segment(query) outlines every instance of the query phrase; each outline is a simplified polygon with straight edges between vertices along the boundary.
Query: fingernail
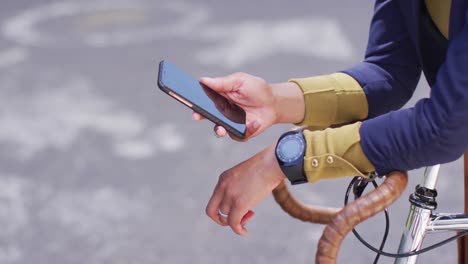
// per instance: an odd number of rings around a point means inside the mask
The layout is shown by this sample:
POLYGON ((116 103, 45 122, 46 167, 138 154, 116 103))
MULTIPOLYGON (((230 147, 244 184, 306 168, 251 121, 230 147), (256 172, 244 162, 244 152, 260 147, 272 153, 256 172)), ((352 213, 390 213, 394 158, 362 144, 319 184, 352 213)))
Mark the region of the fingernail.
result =
POLYGON ((260 125, 258 121, 256 120, 252 121, 252 124, 251 125, 253 129, 257 129, 259 126, 260 125))
POLYGON ((220 127, 216 127, 215 126, 214 133, 217 138, 221 138, 222 137, 218 134, 219 128, 220 127))
POLYGON ((205 82, 211 82, 213 79, 209 77, 202 77, 201 76, 200 81, 205 82))

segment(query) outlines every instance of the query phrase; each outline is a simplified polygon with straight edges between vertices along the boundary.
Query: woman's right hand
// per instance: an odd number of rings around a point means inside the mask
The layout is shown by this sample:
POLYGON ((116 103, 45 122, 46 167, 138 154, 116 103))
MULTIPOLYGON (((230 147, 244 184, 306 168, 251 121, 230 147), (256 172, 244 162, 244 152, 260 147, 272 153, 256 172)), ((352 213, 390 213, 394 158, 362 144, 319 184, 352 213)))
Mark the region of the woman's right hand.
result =
MULTIPOLYGON (((205 77, 200 79, 200 83, 210 88, 241 108, 246 112, 246 138, 241 141, 245 141, 258 135, 274 124, 276 123, 299 122, 303 120, 298 117, 294 120, 282 120, 282 117, 289 116, 284 113, 294 109, 288 109, 284 103, 285 99, 289 102, 288 98, 294 95, 296 102, 302 102, 302 106, 299 105, 298 109, 304 109, 303 96, 298 86, 292 83, 285 83, 281 85, 271 85, 261 78, 244 73, 236 73, 225 77, 213 78, 209 78, 205 77), (293 86, 297 88, 286 91, 286 86, 293 86)), ((215 126, 215 131, 217 136, 221 137, 227 134, 226 130, 220 126, 215 126)), ((200 120, 204 119, 199 113, 193 113, 193 120, 200 120)), ((231 136, 234 140, 240 140, 232 136, 231 136)), ((296 114, 301 115, 301 113, 296 114)))

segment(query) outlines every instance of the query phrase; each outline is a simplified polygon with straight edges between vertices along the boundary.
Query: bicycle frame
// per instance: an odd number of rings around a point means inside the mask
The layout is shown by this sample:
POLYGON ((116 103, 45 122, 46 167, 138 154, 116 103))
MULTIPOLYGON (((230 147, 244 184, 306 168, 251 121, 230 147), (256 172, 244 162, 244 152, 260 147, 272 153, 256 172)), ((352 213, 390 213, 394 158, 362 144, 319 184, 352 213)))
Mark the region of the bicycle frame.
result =
MULTIPOLYGON (((437 193, 435 188, 437 181, 440 165, 430 167, 426 168, 422 184, 417 186, 414 193, 410 197, 410 210, 398 251, 398 253, 405 253, 417 250, 421 248, 425 235, 436 232, 459 231, 468 230, 468 215, 462 214, 448 214, 444 213, 434 214, 433 212, 437 206, 436 199, 437 193)), ((395 264, 415 264, 419 255, 417 255, 406 258, 399 258, 395 260, 395 264)))

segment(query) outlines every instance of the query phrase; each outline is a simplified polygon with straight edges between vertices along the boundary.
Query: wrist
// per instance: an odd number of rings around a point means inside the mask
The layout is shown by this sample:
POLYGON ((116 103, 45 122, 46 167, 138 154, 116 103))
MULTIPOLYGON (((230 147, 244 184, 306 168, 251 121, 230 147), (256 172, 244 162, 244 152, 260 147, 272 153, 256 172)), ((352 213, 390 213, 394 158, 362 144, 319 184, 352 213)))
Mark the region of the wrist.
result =
POLYGON ((271 85, 274 98, 273 108, 274 108, 276 118, 275 123, 300 123, 304 119, 305 113, 305 103, 303 93, 300 87, 296 83, 290 82, 286 82, 271 85))
POLYGON ((275 154, 276 144, 273 144, 260 153, 259 152, 260 156, 264 158, 266 163, 267 163, 269 168, 272 168, 274 172, 272 176, 273 176, 279 179, 277 180, 283 180, 287 178, 281 169, 275 154))

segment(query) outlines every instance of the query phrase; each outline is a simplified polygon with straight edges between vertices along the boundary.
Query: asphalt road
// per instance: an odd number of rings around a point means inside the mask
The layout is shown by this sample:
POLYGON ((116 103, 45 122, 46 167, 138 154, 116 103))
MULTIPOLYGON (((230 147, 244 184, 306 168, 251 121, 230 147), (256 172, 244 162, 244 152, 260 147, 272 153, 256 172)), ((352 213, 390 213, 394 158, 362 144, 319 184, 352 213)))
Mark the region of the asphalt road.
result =
MULTIPOLYGON (((249 225, 249 237, 241 238, 211 222, 203 210, 220 173, 272 143, 289 125, 278 126, 248 143, 238 143, 214 137, 209 122, 192 123, 188 110, 159 91, 156 84, 158 61, 168 59, 195 76, 215 76, 241 71, 259 75, 271 82, 333 72, 358 62, 363 57, 372 10, 372 1, 286 1, 272 0, 246 1, 152 1, 148 0, 90 1, 6 0, 0 10, 0 264, 45 264, 56 263, 79 264, 218 263, 313 263, 316 244, 323 227, 302 223, 287 217, 270 197, 256 208, 256 217, 249 225)), ((443 166, 438 186, 440 210, 449 212, 462 210, 462 161, 457 161, 443 166)), ((349 178, 293 188, 295 193, 304 202, 340 207, 349 178)), ((391 233, 386 250, 396 250, 409 205, 406 198, 423 175, 420 169, 411 173, 410 188, 391 210, 391 233)), ((371 263, 374 256, 351 236, 344 242, 338 263, 371 263)), ((454 243, 421 256, 421 263, 456 263, 456 247, 454 243)), ((383 229, 382 216, 358 227, 371 242, 378 245, 383 229)), ((428 87, 422 82, 409 106, 428 94, 428 87)), ((393 263, 391 259, 382 258, 381 263, 393 263)))

